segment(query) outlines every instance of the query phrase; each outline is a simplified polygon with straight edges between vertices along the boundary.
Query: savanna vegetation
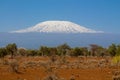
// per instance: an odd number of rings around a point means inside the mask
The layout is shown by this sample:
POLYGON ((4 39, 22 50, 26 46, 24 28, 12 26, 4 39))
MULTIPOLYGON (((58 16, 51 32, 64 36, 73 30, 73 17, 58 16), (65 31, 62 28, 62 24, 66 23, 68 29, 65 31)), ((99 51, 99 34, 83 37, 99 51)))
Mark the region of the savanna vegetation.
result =
POLYGON ((0 50, 0 57, 3 57, 7 55, 11 55, 11 57, 16 56, 14 55, 29 56, 49 56, 53 55, 64 56, 77 56, 75 57, 82 56, 96 56, 100 57, 109 56, 113 57, 116 56, 120 56, 120 45, 112 44, 107 48, 105 48, 101 46, 94 44, 92 44, 88 47, 78 47, 72 48, 67 44, 66 43, 58 46, 56 47, 52 47, 42 46, 38 49, 32 49, 18 48, 16 44, 14 42, 13 44, 9 44, 5 47, 1 47, 0 50))
POLYGON ((103 47, 98 45, 94 44, 89 45, 89 47, 75 47, 73 48, 71 47, 67 44, 66 43, 61 45, 55 46, 57 47, 40 46, 40 48, 36 49, 32 49, 18 48, 16 44, 14 43, 13 43, 0 48, 0 72, 1 70, 0 76, 0 80, 3 79, 1 80, 120 80, 120 45, 112 44, 106 48, 103 47))

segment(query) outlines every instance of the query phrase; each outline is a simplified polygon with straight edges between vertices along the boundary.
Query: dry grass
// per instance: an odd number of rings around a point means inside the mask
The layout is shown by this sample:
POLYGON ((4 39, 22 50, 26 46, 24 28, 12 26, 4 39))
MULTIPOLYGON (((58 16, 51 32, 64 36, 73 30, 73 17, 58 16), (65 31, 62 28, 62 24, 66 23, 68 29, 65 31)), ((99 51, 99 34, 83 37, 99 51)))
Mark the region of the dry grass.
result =
POLYGON ((1 68, 0 66, 0 80, 21 80, 27 79, 26 80, 60 80, 116 80, 119 76, 112 73, 112 72, 116 70, 117 71, 120 67, 113 65, 115 66, 110 67, 112 62, 110 57, 107 61, 106 58, 94 57, 64 57, 62 58, 57 56, 55 59, 55 61, 51 61, 51 58, 49 57, 40 57, 36 56, 38 57, 20 57, 18 61, 18 59, 11 60, 7 58, 6 59, 8 64, 10 65, 6 65, 0 64, 1 68), (7 71, 8 67, 10 71, 15 72, 13 73, 8 73, 7 71), (21 74, 16 74, 17 72, 21 72, 21 74), (7 79, 6 77, 7 75, 7 79))

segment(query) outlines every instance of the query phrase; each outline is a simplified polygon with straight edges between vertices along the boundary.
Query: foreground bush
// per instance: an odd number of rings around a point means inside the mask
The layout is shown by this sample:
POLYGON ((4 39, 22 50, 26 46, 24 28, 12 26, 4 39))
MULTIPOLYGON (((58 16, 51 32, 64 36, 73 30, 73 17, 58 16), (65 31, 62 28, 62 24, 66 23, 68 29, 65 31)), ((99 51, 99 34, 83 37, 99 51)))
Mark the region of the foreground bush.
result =
POLYGON ((119 64, 120 62, 120 56, 116 56, 112 58, 114 59, 112 60, 114 64, 119 64))
POLYGON ((9 68, 11 72, 13 72, 18 73, 18 69, 19 65, 18 66, 18 61, 14 59, 12 59, 9 63, 9 68))

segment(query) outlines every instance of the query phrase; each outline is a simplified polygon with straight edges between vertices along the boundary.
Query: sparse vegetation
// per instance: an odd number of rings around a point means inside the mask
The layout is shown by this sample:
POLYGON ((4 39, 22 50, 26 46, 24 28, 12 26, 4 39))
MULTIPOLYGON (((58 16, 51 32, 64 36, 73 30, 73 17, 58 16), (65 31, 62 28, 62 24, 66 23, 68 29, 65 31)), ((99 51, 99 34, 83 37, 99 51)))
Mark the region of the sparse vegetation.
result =
POLYGON ((118 64, 120 64, 120 56, 114 56, 113 59, 113 63, 118 64))
POLYGON ((120 45, 111 44, 113 45, 111 45, 107 48, 105 48, 101 46, 95 44, 91 44, 90 47, 78 47, 72 48, 67 44, 66 43, 58 46, 57 47, 53 47, 41 46, 38 50, 36 49, 31 49, 17 48, 17 46, 14 42, 13 44, 9 44, 5 47, 4 48, 0 48, 0 57, 3 57, 10 54, 12 57, 16 55, 27 56, 51 56, 53 55, 64 56, 68 55, 66 56, 77 56, 75 57, 80 56, 99 56, 97 57, 110 56, 110 54, 113 58, 113 56, 117 56, 120 55, 120 45))
MULTIPOLYGON (((106 79, 101 78, 100 80, 119 80, 119 75, 111 74, 112 72, 116 70, 119 71, 120 69, 120 46, 118 45, 113 44, 108 47, 109 48, 104 48, 98 45, 92 44, 89 48, 87 47, 79 47, 71 48, 68 44, 64 44, 56 47, 52 47, 42 46, 37 50, 38 49, 28 49, 20 48, 20 50, 14 42, 13 44, 9 44, 5 47, 4 48, 0 48, 0 66, 4 67, 1 67, 0 67, 0 71, 5 68, 5 69, 10 71, 10 74, 8 73, 10 76, 12 71, 15 74, 20 72, 21 73, 25 75, 29 74, 30 76, 31 74, 35 75, 39 75, 38 79, 47 80, 85 80, 83 79, 82 78, 82 71, 96 71, 95 74, 98 70, 100 73, 101 74, 107 72, 105 71, 101 71, 105 69, 108 70, 109 74, 107 73, 104 75, 109 75, 109 77, 103 77, 106 79), (31 72, 35 70, 34 74, 31 72), (67 72, 68 70, 68 74, 67 72), (66 74, 66 78, 65 76, 66 74)), ((32 79, 28 78, 30 80, 34 80, 32 77, 32 79)), ((19 76, 19 79, 23 79, 22 77, 20 78, 19 76)), ((93 80, 92 78, 90 79, 89 77, 89 80, 93 80)), ((88 76, 87 72, 83 72, 86 73, 88 76)), ((1 73, 0 75, 2 75, 1 73)), ((18 75, 20 75, 19 73, 18 75)))
POLYGON ((9 71, 13 72, 18 73, 19 64, 18 64, 17 60, 13 59, 11 61, 10 59, 9 66, 9 71))

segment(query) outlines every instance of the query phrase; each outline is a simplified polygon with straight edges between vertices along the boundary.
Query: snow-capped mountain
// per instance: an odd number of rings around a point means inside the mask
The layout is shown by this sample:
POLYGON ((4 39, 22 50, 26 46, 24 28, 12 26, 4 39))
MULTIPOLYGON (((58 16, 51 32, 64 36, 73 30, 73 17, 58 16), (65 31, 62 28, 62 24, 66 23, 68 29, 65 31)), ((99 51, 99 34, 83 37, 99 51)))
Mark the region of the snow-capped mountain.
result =
POLYGON ((16 33, 20 33, 35 32, 50 33, 100 33, 103 31, 97 31, 90 29, 87 28, 74 23, 69 21, 44 21, 46 22, 42 22, 32 27, 25 29, 14 31, 11 32, 16 33))

